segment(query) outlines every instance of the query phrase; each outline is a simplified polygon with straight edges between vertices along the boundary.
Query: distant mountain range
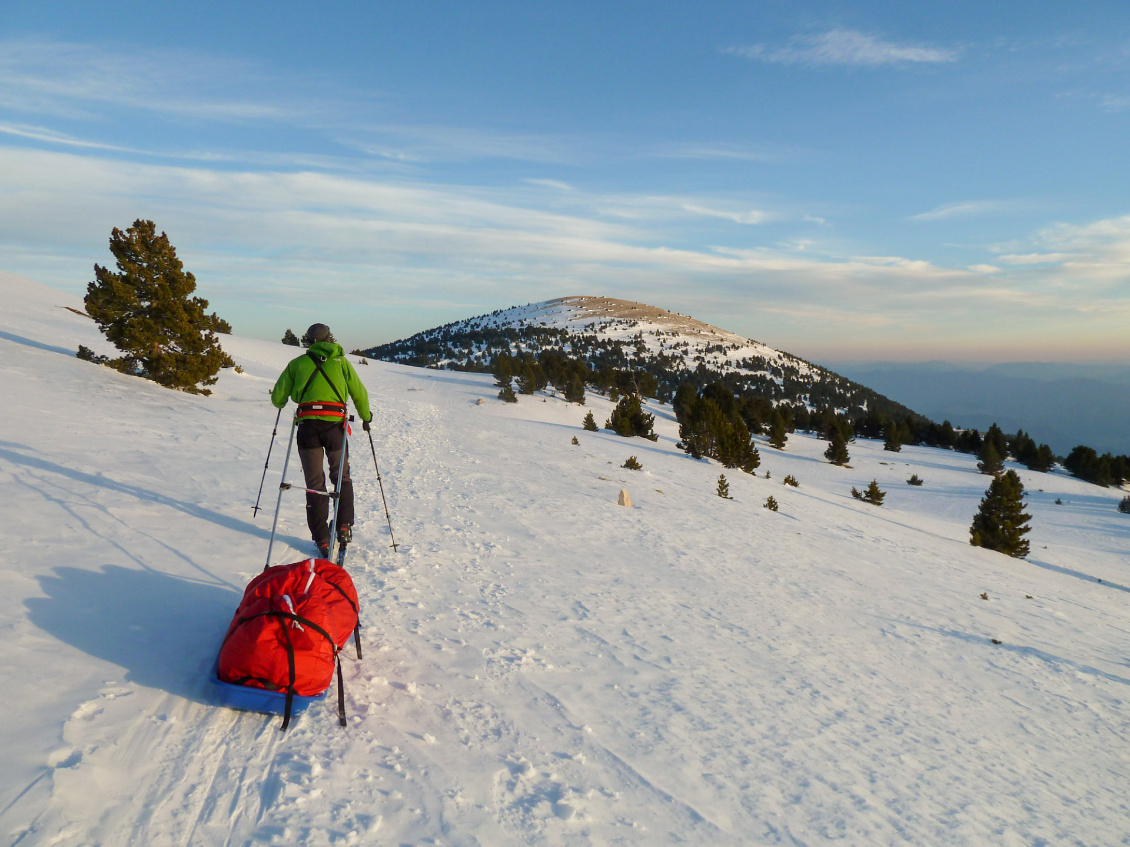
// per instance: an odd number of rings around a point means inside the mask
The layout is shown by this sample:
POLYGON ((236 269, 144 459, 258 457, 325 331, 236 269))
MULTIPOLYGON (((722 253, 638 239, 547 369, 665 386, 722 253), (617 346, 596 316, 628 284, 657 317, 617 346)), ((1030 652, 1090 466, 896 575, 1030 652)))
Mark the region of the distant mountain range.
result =
POLYGON ((1008 363, 977 368, 936 361, 915 364, 883 362, 835 365, 837 371, 913 408, 935 421, 950 420, 954 425, 984 430, 995 422, 1008 434, 1022 428, 1038 442, 1047 442, 1059 456, 1084 443, 1101 453, 1130 454, 1130 367, 1113 365, 1087 365, 1052 363, 1008 363))

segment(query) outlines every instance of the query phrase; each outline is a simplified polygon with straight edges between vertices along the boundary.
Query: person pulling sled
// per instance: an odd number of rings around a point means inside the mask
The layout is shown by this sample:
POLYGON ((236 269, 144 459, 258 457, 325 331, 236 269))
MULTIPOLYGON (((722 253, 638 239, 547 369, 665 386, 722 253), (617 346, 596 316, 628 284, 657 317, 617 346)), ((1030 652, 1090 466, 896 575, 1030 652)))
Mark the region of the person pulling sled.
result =
POLYGON ((322 558, 328 558, 331 547, 331 532, 335 530, 341 550, 351 542, 354 517, 354 498, 349 469, 346 430, 348 425, 347 396, 352 399, 365 431, 369 432, 372 418, 367 391, 340 345, 332 341, 329 326, 315 322, 302 339, 309 346, 304 354, 293 359, 278 378, 271 395, 272 405, 281 410, 291 399, 298 404, 296 441, 305 478, 307 521, 313 539, 322 558), (329 497, 315 492, 326 492, 325 462, 327 458, 338 500, 336 528, 329 527, 329 497))

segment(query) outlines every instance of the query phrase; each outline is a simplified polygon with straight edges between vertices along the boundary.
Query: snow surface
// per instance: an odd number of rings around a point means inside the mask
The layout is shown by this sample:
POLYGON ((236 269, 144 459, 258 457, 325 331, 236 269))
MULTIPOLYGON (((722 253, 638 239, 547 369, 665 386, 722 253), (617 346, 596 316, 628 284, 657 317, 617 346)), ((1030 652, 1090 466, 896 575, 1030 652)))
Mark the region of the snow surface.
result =
MULTIPOLYGON (((503 844, 1111 844, 1128 842, 1129 519, 1114 508, 1123 493, 1021 469, 1033 518, 1031 558, 1020 561, 967 545, 969 523, 987 483, 969 456, 917 447, 886 454, 876 442, 853 443, 851 469, 822 461, 823 441, 793 435, 783 453, 762 445, 759 477, 728 472, 733 501, 714 495, 719 466, 682 455, 669 407, 656 407, 658 443, 580 430, 585 409, 543 396, 502 404, 489 376, 418 370, 379 362, 357 367, 373 396, 376 444, 400 551, 393 553, 368 450, 354 451, 359 519, 350 564, 361 597, 366 659, 345 659, 349 728, 338 727, 332 702, 315 705, 284 735, 276 718, 218 708, 207 675, 243 585, 263 567, 287 432, 276 443, 260 516, 251 516, 274 417, 266 392, 295 349, 231 336, 222 340, 245 373, 224 372, 211 398, 181 394, 73 358, 78 343, 107 351, 77 298, 0 273, 0 421, 2 637, 0 838, 18 845, 503 844), (849 497, 874 477, 888 494, 880 509, 849 497), (761 507, 770 493, 781 503, 777 514, 761 507), (625 487, 636 508, 615 505, 625 487), (644 470, 619 467, 632 454, 644 470)), ((309 556, 301 498, 284 496, 275 562, 309 556)), ((611 404, 590 393, 588 408, 603 422, 611 404)))

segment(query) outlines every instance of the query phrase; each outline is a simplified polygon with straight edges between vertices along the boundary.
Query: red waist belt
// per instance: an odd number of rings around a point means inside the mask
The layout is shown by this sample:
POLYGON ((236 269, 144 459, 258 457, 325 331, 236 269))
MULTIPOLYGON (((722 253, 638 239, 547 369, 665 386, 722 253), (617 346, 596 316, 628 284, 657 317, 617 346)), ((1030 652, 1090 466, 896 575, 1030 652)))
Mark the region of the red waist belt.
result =
POLYGON ((315 417, 331 417, 344 419, 346 415, 346 405, 342 403, 332 402, 310 402, 299 404, 296 416, 298 420, 315 417))

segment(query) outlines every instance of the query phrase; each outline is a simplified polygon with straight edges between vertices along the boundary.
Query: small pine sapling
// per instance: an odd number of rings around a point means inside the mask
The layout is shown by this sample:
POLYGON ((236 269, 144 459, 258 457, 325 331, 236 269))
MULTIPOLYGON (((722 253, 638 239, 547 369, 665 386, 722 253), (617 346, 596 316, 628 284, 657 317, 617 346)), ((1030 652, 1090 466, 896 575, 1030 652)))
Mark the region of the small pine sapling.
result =
POLYGON ((587 413, 583 421, 583 429, 587 431, 596 432, 598 431, 598 426, 591 410, 587 412, 587 413))
POLYGON ((877 481, 873 479, 867 488, 863 493, 861 497, 863 501, 873 505, 880 506, 882 505, 885 494, 877 485, 877 481))
POLYGON ((907 484, 914 486, 922 486, 924 481, 915 473, 907 480, 907 484))
POLYGON ((783 484, 793 487, 799 487, 799 483, 797 479, 793 475, 789 474, 783 480, 783 484))
POLYGON ((763 507, 773 512, 777 512, 779 507, 777 502, 773 496, 769 496, 766 500, 763 507))
POLYGON ((862 492, 858 491, 854 486, 851 489, 851 495, 854 499, 861 500, 863 496, 862 492))
POLYGON ((580 443, 577 437, 573 436, 572 440, 572 444, 577 447, 580 443))
POLYGON ((513 387, 508 383, 503 386, 498 395, 499 399, 509 403, 517 403, 518 399, 513 387))
POLYGON ((730 496, 729 489, 729 484, 724 474, 720 474, 718 479, 716 492, 719 497, 726 499, 734 499, 730 496))
POLYGON ((629 456, 627 460, 623 463, 622 467, 626 469, 635 470, 642 470, 642 466, 638 461, 636 456, 629 456))
POLYGON ((1118 506, 1119 512, 1126 514, 1130 514, 1130 496, 1125 496, 1120 502, 1118 506))

